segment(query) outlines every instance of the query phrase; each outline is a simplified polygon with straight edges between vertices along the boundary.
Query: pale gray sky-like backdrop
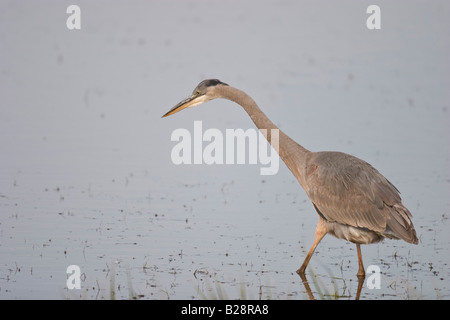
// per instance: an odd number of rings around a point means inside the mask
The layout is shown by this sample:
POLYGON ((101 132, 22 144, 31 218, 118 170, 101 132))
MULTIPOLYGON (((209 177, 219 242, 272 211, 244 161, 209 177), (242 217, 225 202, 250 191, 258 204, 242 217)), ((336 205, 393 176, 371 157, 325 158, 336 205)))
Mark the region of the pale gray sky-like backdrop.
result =
MULTIPOLYGON (((217 282, 230 298, 240 298, 242 285, 250 298, 298 299, 308 297, 296 272, 312 242, 318 217, 302 189, 282 162, 276 176, 260 176, 260 165, 173 165, 170 155, 175 142, 170 140, 171 133, 180 127, 193 131, 194 120, 202 120, 203 129, 255 128, 242 108, 228 101, 213 101, 167 118, 160 117, 182 99, 186 98, 201 80, 214 77, 247 92, 283 131, 311 151, 338 150, 363 158, 385 175, 401 192, 404 204, 411 210, 420 242, 418 246, 391 240, 362 248, 365 265, 379 265, 382 272, 382 289, 363 289, 361 299, 450 298, 449 278, 450 158, 450 29, 448 1, 147 1, 0 1, 0 299, 110 298, 111 274, 115 274, 117 297, 129 298, 129 283, 142 299, 197 299, 213 296, 217 282), (66 267, 78 264, 85 276, 80 290, 66 289, 66 267), (68 30, 66 8, 73 3, 81 8, 81 30, 68 30), (381 8, 381 30, 368 30, 366 8, 373 3, 381 8)), ((311 261, 311 266, 328 291, 335 283, 341 296, 355 298, 357 261, 354 245, 328 236, 322 241, 311 261)))

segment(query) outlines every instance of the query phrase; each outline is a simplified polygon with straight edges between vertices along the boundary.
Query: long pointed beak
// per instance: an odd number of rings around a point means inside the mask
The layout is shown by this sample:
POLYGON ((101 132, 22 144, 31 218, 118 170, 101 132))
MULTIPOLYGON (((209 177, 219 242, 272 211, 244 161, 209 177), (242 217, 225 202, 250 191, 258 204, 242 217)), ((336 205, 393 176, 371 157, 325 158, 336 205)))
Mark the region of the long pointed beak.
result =
POLYGON ((178 112, 186 108, 193 107, 203 102, 198 99, 203 96, 193 94, 192 96, 180 102, 174 107, 167 112, 161 117, 166 117, 178 112))

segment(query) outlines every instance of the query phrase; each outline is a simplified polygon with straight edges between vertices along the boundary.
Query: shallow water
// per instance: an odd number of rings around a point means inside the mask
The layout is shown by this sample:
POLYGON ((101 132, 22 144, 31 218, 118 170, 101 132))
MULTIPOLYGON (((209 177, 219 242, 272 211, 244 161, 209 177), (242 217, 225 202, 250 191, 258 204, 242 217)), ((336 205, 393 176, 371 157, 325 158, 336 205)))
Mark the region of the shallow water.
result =
MULTIPOLYGON (((213 76, 248 92, 282 130, 310 150, 341 150, 370 162, 402 192, 403 203, 410 209, 420 242, 417 246, 394 240, 362 247, 365 266, 378 265, 381 271, 381 289, 362 288, 361 299, 449 299, 450 255, 450 212, 449 69, 448 3, 439 1, 411 4, 407 13, 400 3, 380 2, 383 16, 382 29, 377 34, 365 29, 365 7, 356 2, 334 2, 264 1, 255 9, 251 3, 239 1, 239 10, 231 10, 229 2, 143 2, 130 7, 119 1, 104 5, 81 1, 82 30, 69 32, 65 27, 66 11, 54 2, 2 2, 0 6, 0 149, 0 299, 106 299, 115 298, 172 299, 235 298, 308 299, 308 292, 296 272, 312 243, 317 216, 301 187, 283 163, 275 176, 260 176, 260 165, 174 165, 169 157, 174 144, 169 138, 175 128, 193 129, 193 120, 202 120, 205 129, 254 128, 246 113, 228 101, 216 101, 161 120, 161 115, 190 93, 199 81, 213 76), (67 290, 67 266, 77 264, 82 272, 81 290, 67 290)), ((357 262, 355 245, 328 236, 323 239, 311 261, 307 276, 314 298, 355 299, 357 288, 357 262)))

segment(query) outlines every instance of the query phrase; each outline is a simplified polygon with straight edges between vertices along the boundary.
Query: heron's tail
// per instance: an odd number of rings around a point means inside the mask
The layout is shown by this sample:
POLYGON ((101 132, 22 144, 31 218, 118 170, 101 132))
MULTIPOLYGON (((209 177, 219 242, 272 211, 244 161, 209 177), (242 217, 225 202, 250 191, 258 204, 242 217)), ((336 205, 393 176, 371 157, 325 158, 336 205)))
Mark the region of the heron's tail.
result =
POLYGON ((409 243, 418 244, 418 240, 415 229, 411 220, 412 215, 408 209, 401 204, 395 204, 389 208, 389 219, 387 220, 386 231, 393 234, 395 236, 404 240, 409 243))

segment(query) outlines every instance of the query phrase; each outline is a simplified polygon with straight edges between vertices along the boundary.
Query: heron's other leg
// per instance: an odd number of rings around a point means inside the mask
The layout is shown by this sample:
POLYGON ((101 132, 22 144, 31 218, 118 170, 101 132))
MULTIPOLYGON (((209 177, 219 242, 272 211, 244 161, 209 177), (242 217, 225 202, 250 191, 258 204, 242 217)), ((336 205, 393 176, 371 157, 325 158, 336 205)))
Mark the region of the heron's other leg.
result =
POLYGON ((364 279, 365 277, 365 270, 363 264, 362 257, 361 253, 360 244, 356 244, 357 249, 358 261, 359 265, 359 269, 357 275, 358 278, 360 278, 364 279))
POLYGON ((315 250, 315 249, 324 236, 326 235, 328 231, 324 222, 322 218, 320 218, 315 231, 315 238, 313 244, 304 261, 302 265, 297 271, 298 274, 303 275, 304 275, 307 266, 315 250))

